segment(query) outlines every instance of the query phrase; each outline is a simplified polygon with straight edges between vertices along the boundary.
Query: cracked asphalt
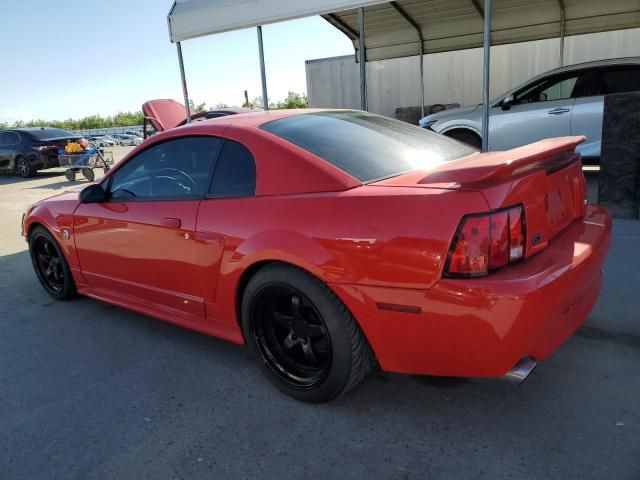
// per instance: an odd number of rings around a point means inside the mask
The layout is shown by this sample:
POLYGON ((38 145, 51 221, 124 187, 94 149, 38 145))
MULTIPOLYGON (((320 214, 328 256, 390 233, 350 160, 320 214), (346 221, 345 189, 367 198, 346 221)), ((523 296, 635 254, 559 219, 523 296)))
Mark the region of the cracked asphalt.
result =
POLYGON ((306 405, 287 398, 272 388, 254 366, 243 348, 86 298, 68 302, 55 302, 39 287, 19 231, 21 213, 30 203, 68 186, 60 171, 42 172, 31 181, 0 175, 0 479, 293 479, 297 478, 466 479, 640 479, 640 222, 615 220, 613 246, 606 264, 604 289, 599 303, 584 327, 549 360, 539 365, 524 385, 516 386, 496 380, 446 379, 376 373, 346 397, 328 405, 306 405))

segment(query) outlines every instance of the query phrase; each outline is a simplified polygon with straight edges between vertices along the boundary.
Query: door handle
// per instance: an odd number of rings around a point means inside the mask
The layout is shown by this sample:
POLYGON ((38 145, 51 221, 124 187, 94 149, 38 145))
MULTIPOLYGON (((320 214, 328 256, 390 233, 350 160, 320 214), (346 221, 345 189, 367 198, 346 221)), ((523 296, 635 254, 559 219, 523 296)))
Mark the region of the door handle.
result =
POLYGON ((181 227, 181 219, 173 217, 163 217, 161 221, 161 225, 164 227, 177 229, 181 227))
POLYGON ((570 109, 568 108, 564 108, 560 107, 548 111, 548 114, 554 115, 558 115, 570 112, 570 109))

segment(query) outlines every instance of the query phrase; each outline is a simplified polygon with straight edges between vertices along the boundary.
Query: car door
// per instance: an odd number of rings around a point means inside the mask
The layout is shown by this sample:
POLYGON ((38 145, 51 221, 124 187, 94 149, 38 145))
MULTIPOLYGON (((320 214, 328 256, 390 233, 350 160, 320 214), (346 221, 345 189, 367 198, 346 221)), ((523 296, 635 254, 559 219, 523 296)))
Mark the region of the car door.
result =
MULTIPOLYGON (((226 140, 218 158, 206 199, 202 201, 197 217, 197 234, 201 244, 207 243, 211 246, 201 253, 202 265, 208 265, 211 272, 207 274, 207 281, 205 301, 206 314, 208 318, 234 318, 233 312, 221 312, 216 281, 218 277, 213 272, 220 272, 221 255, 216 255, 216 249, 228 249, 230 255, 245 237, 242 221, 244 209, 250 209, 252 198, 255 194, 256 180, 256 167, 254 157, 246 146, 236 141, 226 140)), ((221 292, 224 298, 235 295, 235 292, 221 292)), ((232 305, 233 301, 225 304, 232 305)))
POLYGON ((110 175, 104 184, 107 194, 107 201, 101 203, 81 204, 74 214, 74 235, 77 254, 84 277, 94 290, 145 306, 199 318, 204 317, 203 289, 199 253, 195 236, 197 211, 208 187, 211 172, 222 143, 220 138, 199 136, 177 138, 153 145, 134 156, 110 175))
POLYGON ((547 138, 571 135, 571 116, 575 101, 573 94, 580 77, 580 71, 574 71, 549 76, 535 81, 521 89, 513 95, 513 100, 509 103, 494 107, 491 112, 489 146, 491 150, 506 150, 547 138))
POLYGON ((591 159, 600 158, 602 129, 603 125, 604 96, 609 94, 624 93, 636 91, 640 91, 640 65, 618 65, 595 68, 591 69, 583 92, 576 100, 572 117, 571 135, 585 135, 588 139, 576 148, 583 156, 587 162, 591 159))

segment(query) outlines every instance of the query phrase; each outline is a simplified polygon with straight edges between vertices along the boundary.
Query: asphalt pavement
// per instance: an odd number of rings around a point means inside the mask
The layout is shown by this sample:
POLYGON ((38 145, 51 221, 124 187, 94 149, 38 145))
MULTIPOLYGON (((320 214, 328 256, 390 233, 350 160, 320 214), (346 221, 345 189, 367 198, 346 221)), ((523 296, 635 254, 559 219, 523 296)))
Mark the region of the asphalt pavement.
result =
POLYGON ((376 373, 341 400, 325 405, 304 405, 278 393, 261 375, 243 348, 87 298, 57 303, 42 290, 32 270, 25 243, 18 234, 21 212, 33 201, 68 187, 61 170, 29 180, 0 175, 0 479, 299 479, 581 479, 640 480, 640 222, 615 220, 613 247, 606 264, 604 289, 599 303, 584 327, 520 386, 497 380, 449 379, 376 373))

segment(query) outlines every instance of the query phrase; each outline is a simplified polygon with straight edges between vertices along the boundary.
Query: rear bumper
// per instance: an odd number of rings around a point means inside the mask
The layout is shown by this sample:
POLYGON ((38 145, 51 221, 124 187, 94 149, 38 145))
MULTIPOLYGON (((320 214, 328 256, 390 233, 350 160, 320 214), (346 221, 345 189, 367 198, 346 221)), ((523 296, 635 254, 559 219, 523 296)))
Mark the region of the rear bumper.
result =
POLYGON ((29 158, 35 168, 39 170, 51 168, 55 168, 60 166, 58 156, 57 154, 38 153, 38 154, 29 158))
POLYGON ((522 263, 479 279, 442 279, 429 290, 411 290, 355 285, 331 285, 359 321, 384 370, 405 373, 450 376, 502 376, 524 357, 530 357, 537 361, 545 360, 566 341, 586 319, 597 300, 602 285, 602 266, 610 245, 611 219, 605 209, 589 205, 585 219, 574 223, 551 241, 546 249, 522 263), (389 305, 413 307, 403 312, 388 311, 389 305))

